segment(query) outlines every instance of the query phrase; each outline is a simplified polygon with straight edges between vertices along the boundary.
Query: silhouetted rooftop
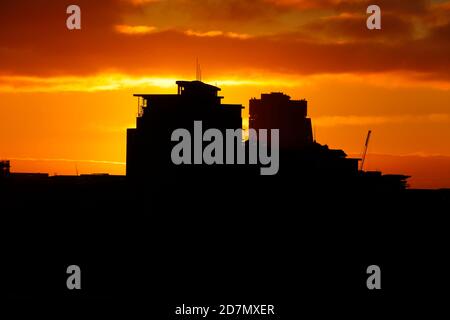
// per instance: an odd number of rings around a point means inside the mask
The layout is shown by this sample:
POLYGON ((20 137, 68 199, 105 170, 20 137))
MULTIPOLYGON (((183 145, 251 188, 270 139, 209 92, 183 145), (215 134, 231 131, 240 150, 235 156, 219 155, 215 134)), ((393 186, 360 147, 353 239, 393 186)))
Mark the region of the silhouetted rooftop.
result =
POLYGON ((183 87, 187 89, 199 89, 216 91, 220 91, 222 90, 218 87, 211 85, 205 83, 197 80, 193 81, 185 81, 179 80, 181 81, 176 81, 176 84, 181 87, 183 87))

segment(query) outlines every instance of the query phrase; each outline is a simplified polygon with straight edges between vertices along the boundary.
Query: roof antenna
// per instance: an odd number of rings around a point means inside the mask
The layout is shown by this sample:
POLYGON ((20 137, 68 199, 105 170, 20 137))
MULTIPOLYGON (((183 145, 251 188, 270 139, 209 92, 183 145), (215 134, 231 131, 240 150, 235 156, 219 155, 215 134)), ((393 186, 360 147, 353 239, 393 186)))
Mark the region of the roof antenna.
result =
POLYGON ((198 60, 198 56, 196 59, 196 79, 197 81, 201 81, 202 76, 201 73, 201 68, 198 60))
POLYGON ((199 78, 199 67, 198 56, 196 59, 196 79, 198 82, 199 78))

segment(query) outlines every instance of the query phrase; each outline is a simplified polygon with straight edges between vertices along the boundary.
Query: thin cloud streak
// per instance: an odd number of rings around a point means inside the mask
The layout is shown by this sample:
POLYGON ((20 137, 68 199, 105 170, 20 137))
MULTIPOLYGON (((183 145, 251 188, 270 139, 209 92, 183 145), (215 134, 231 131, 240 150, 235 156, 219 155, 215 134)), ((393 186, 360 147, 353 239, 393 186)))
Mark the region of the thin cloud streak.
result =
MULTIPOLYGON (((402 73, 358 74, 331 74, 293 75, 266 73, 253 73, 240 77, 224 75, 212 75, 203 81, 223 86, 233 86, 264 87, 271 86, 279 88, 300 88, 306 86, 311 86, 322 80, 335 81, 357 84, 366 84, 388 88, 413 88, 428 87, 445 91, 450 90, 450 82, 442 81, 427 81, 427 76, 422 74, 406 72, 402 73)), ((177 79, 185 78, 181 75, 152 76, 148 75, 139 76, 117 73, 104 73, 85 77, 79 76, 59 76, 49 77, 27 76, 0 76, 0 93, 25 92, 87 92, 110 91, 129 89, 149 88, 153 87, 166 89, 173 87, 177 79)))
MULTIPOLYGON (((170 88, 175 86, 175 81, 183 77, 179 76, 161 77, 143 76, 139 77, 122 74, 101 74, 96 76, 84 77, 37 77, 15 76, 0 76, 0 93, 17 92, 87 92, 110 91, 125 89, 129 88, 133 89, 154 87, 159 88, 170 88)), ((216 78, 211 82, 226 86, 283 86, 287 87, 300 86, 305 83, 305 80, 288 78, 277 78, 268 79, 263 76, 256 76, 249 79, 216 78)))
POLYGON ((140 35, 152 33, 157 31, 157 28, 152 26, 139 25, 135 26, 127 25, 117 25, 116 24, 115 29, 118 33, 121 33, 131 35, 140 35))
POLYGON ((214 30, 210 31, 202 32, 192 30, 189 30, 185 31, 185 34, 189 36, 204 37, 220 37, 220 36, 237 39, 247 39, 252 38, 252 36, 248 34, 239 33, 233 32, 225 32, 218 30, 214 30))
POLYGON ((429 114, 427 115, 414 115, 382 116, 359 116, 355 115, 341 116, 320 116, 314 118, 314 125, 318 127, 354 126, 362 126, 375 125, 394 124, 417 123, 450 123, 450 114, 429 114))

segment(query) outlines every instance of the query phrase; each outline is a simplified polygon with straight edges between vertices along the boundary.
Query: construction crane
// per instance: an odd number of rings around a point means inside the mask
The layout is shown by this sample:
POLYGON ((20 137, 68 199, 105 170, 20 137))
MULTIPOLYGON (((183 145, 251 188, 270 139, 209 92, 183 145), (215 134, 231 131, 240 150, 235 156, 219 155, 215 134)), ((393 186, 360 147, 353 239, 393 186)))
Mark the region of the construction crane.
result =
POLYGON ((371 133, 373 131, 369 130, 367 136, 365 143, 364 151, 363 154, 361 164, 360 171, 363 171, 364 165, 365 160, 367 152, 370 139, 371 133))

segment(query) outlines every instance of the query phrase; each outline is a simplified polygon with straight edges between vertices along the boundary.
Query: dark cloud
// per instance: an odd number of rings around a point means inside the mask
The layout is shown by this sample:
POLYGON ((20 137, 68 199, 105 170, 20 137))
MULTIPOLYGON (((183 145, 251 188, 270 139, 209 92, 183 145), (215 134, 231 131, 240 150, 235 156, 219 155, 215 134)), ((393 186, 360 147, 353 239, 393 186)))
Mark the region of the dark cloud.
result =
POLYGON ((432 1, 428 0, 377 0, 376 3, 372 1, 366 1, 366 5, 373 4, 377 4, 383 11, 390 13, 399 14, 418 15, 425 14, 429 11, 432 1))
POLYGON ((369 0, 265 0, 266 2, 280 6, 295 8, 299 10, 324 9, 339 12, 365 12, 366 8, 370 5, 376 4, 384 11, 387 13, 408 14, 418 15, 428 12, 433 2, 432 0, 379 0, 375 1, 369 0))
MULTIPOLYGON (((187 36, 183 30, 174 25, 172 29, 136 36, 120 34, 115 31, 114 25, 127 23, 127 16, 139 14, 145 16, 149 7, 135 6, 123 0, 112 1, 77 1, 82 8, 82 31, 68 31, 65 26, 67 1, 26 1, 2 2, 0 6, 0 69, 2 74, 19 75, 84 75, 102 72, 116 71, 134 74, 191 74, 193 61, 199 56, 209 75, 232 74, 248 71, 278 72, 292 74, 337 73, 360 73, 406 71, 423 73, 431 79, 443 79, 450 81, 449 42, 450 26, 447 22, 427 27, 426 36, 416 37, 414 22, 405 16, 388 13, 382 15, 382 31, 368 31, 365 26, 365 16, 354 14, 323 16, 312 22, 306 23, 295 31, 243 39, 233 39, 225 36, 205 37, 187 36)), ((209 6, 215 8, 210 17, 222 14, 223 22, 235 16, 243 20, 250 11, 249 1, 243 4, 233 0, 222 9, 219 1, 211 1, 209 6)), ((423 6, 407 4, 401 1, 394 1, 390 8, 410 13, 422 11, 423 6)), ((208 9, 195 9, 200 2, 193 3, 196 18, 202 17, 204 26, 208 23, 208 9)), ((286 3, 273 5, 286 7, 286 3)), ((189 7, 185 0, 184 11, 189 7)), ((354 5, 362 1, 350 1, 354 5)), ((428 6, 427 1, 418 1, 428 6)))
POLYGON ((359 15, 343 15, 324 18, 304 25, 302 29, 305 33, 310 35, 318 40, 323 39, 330 42, 337 41, 360 41, 364 42, 385 41, 393 42, 394 41, 408 41, 415 37, 415 27, 413 22, 404 19, 396 15, 388 14, 383 14, 382 19, 382 30, 378 31, 369 30, 365 27, 367 15, 359 15))

